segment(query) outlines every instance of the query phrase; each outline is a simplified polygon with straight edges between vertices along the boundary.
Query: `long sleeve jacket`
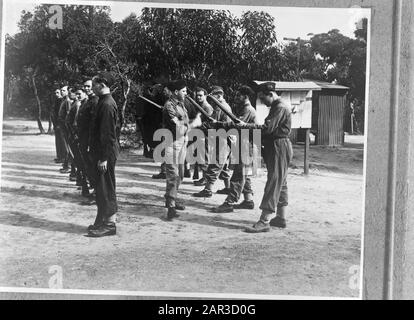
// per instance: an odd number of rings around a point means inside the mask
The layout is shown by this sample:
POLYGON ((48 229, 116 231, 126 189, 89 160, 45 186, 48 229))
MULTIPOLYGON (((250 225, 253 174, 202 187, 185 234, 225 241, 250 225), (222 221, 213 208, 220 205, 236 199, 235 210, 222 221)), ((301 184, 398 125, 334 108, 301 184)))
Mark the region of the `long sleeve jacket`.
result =
POLYGON ((163 110, 163 128, 170 130, 173 135, 174 140, 178 139, 178 138, 186 135, 188 131, 189 127, 189 120, 186 108, 185 109, 184 103, 180 101, 174 97, 171 97, 165 104, 163 110))
POLYGON ((108 160, 113 161, 117 159, 119 155, 119 149, 120 149, 117 137, 117 127, 119 126, 118 111, 116 103, 110 94, 106 94, 99 97, 98 103, 96 106, 96 110, 94 118, 93 130, 91 130, 91 151, 99 160, 104 161, 108 160))

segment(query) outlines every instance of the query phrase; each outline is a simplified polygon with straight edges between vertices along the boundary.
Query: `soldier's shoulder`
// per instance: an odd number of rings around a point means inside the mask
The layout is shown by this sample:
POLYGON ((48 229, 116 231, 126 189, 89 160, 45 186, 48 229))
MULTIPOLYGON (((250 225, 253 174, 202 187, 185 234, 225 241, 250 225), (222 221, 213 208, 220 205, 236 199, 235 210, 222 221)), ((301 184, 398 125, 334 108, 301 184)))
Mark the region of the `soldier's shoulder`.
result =
POLYGON ((173 107, 177 104, 175 100, 170 98, 164 103, 164 107, 166 108, 170 108, 173 107))
POLYGON ((287 104, 282 98, 277 98, 279 99, 276 99, 274 103, 277 107, 281 108, 283 112, 287 112, 290 113, 290 109, 287 104))
POLYGON ((250 114, 251 113, 255 114, 256 113, 256 109, 250 104, 247 106, 247 110, 250 114))

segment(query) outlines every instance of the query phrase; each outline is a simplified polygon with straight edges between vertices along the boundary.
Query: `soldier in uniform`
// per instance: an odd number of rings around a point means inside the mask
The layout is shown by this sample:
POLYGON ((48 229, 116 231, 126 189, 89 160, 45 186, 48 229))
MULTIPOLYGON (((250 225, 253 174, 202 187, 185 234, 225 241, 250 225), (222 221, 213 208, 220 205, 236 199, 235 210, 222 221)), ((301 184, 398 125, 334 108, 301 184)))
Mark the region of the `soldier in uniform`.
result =
POLYGON ((70 109, 72 102, 71 98, 69 94, 69 86, 65 86, 61 88, 62 101, 59 108, 58 117, 58 124, 60 137, 63 144, 63 165, 59 172, 64 173, 69 173, 70 171, 69 167, 70 155, 70 151, 67 139, 68 139, 65 121, 70 109))
POLYGON ((191 124, 184 103, 187 92, 186 83, 182 80, 178 80, 169 85, 172 95, 164 105, 163 114, 163 127, 171 132, 173 141, 166 146, 165 153, 166 162, 165 166, 166 172, 166 191, 165 195, 166 203, 166 207, 168 208, 167 219, 171 221, 174 218, 179 216, 175 210, 184 210, 183 204, 177 201, 177 193, 184 176, 184 164, 188 139, 187 132, 193 128, 201 125, 201 119, 199 113, 195 118, 191 124))
MULTIPOLYGON (((196 87, 195 91, 194 91, 196 95, 196 101, 206 112, 209 116, 211 116, 214 110, 212 106, 207 102, 207 92, 204 88, 200 87, 196 87)), ((200 170, 202 171, 202 175, 203 177, 199 180, 198 180, 193 183, 198 186, 202 186, 206 184, 206 180, 204 176, 207 169, 207 165, 206 163, 200 164, 202 163, 195 163, 195 167, 194 172, 193 179, 198 179, 198 171, 200 170)), ((203 115, 201 118, 203 122, 207 121, 207 120, 203 115)), ((207 143, 207 140, 205 140, 205 149, 206 151, 208 147, 207 143)))
POLYGON ((93 237, 99 237, 108 236, 116 234, 116 213, 118 209, 116 194, 115 166, 120 150, 117 135, 120 125, 118 115, 118 107, 111 94, 110 87, 114 81, 113 77, 107 72, 103 72, 93 78, 93 90, 99 98, 93 118, 93 122, 91 134, 91 143, 90 148, 96 172, 96 192, 97 214, 94 224, 88 227, 88 236, 93 237))
POLYGON ((60 132, 60 128, 58 122, 58 117, 60 106, 63 100, 63 97, 62 97, 60 88, 57 88, 54 93, 54 98, 53 96, 52 104, 51 117, 54 129, 55 135, 56 158, 54 159, 55 163, 63 163, 65 155, 64 154, 64 141, 62 141, 62 136, 60 132))
MULTIPOLYGON (((162 119, 162 113, 160 109, 158 109, 148 102, 142 99, 138 99, 136 106, 136 123, 138 128, 140 129, 143 142, 143 147, 144 151, 143 155, 148 158, 152 158, 153 150, 157 144, 153 139, 153 135, 155 131, 161 127, 162 119)), ((146 85, 143 90, 143 96, 148 99, 161 106, 165 103, 166 99, 163 95, 163 84, 156 84, 152 83, 151 85, 146 85)))
MULTIPOLYGON (((228 194, 230 187, 230 172, 227 161, 220 163, 219 158, 229 158, 229 151, 227 155, 217 156, 217 163, 208 164, 207 168, 204 175, 205 179, 205 188, 201 191, 192 195, 195 197, 200 197, 205 198, 212 197, 212 187, 217 179, 218 178, 224 181, 225 188, 216 192, 219 194, 228 194)), ((218 86, 214 86, 211 91, 211 95, 221 102, 222 105, 231 113, 231 107, 227 103, 224 98, 224 91, 222 87, 218 86)), ((221 122, 230 123, 231 119, 218 107, 214 105, 213 108, 214 108, 213 112, 211 116, 215 121, 221 122)), ((226 138, 224 145, 228 143, 226 138)))
POLYGON ((286 228, 286 222, 285 217, 287 212, 288 200, 288 191, 287 182, 288 168, 293 156, 292 146, 289 137, 291 130, 291 112, 279 97, 276 92, 276 84, 271 82, 266 82, 257 87, 258 97, 264 104, 270 108, 269 113, 263 125, 254 124, 242 122, 235 125, 238 128, 261 129, 261 133, 263 150, 263 157, 268 171, 266 184, 260 208, 262 213, 258 221, 252 227, 246 228, 246 232, 254 233, 270 231, 270 226, 282 228, 286 228), (271 219, 276 211, 276 218, 271 219))
MULTIPOLYGON (((80 170, 81 166, 79 158, 79 155, 77 143, 77 135, 75 123, 75 119, 77 115, 79 109, 81 105, 81 101, 78 99, 78 95, 75 93, 78 91, 77 88, 69 92, 72 102, 69 107, 69 111, 65 119, 65 123, 67 142, 68 146, 71 151, 70 158, 71 171, 69 177, 70 181, 76 181, 79 186, 81 185, 81 175, 80 170)), ((83 90, 80 88, 81 92, 83 90)))
POLYGON ((91 124, 93 123, 93 116, 96 106, 98 102, 98 97, 94 93, 92 89, 92 80, 86 80, 83 85, 83 89, 87 96, 86 102, 81 104, 78 112, 77 119, 77 126, 79 137, 79 148, 85 167, 85 172, 88 179, 91 188, 95 188, 95 183, 96 179, 95 174, 94 165, 91 158, 89 153, 90 139, 91 124))
MULTIPOLYGON (((235 164, 232 176, 230 182, 230 191, 225 201, 222 205, 213 208, 212 211, 218 213, 232 212, 235 209, 254 209, 253 192, 251 182, 249 175, 249 171, 251 171, 251 164, 242 163, 243 157, 239 157, 239 163, 235 164), (243 192, 244 200, 241 204, 237 204, 243 192)), ((249 97, 254 94, 253 90, 247 86, 243 86, 236 92, 235 101, 236 106, 234 114, 237 118, 246 123, 251 124, 257 124, 256 111, 251 104, 249 97)), ((249 139, 249 156, 254 157, 254 146, 251 139, 249 139)), ((239 150, 243 150, 241 146, 241 140, 239 135, 239 150)))
MULTIPOLYGON (((154 98, 154 102, 162 106, 164 106, 165 102, 172 96, 172 92, 171 91, 168 87, 168 85, 164 85, 156 84, 158 85, 154 85, 158 88, 162 88, 161 93, 157 95, 155 99, 154 98)), ((152 148, 155 148, 158 144, 160 142, 153 141, 152 137, 153 137, 154 132, 159 129, 162 128, 163 124, 162 117, 162 110, 161 112, 161 121, 160 119, 157 115, 157 120, 156 124, 151 131, 151 134, 152 148)), ((151 179, 166 179, 165 164, 166 163, 162 163, 160 166, 160 171, 158 174, 154 174, 151 179)), ((158 109, 156 112, 159 113, 158 109)), ((154 91, 150 91, 153 92, 154 94, 154 91)), ((159 92, 159 90, 156 91, 159 92)), ((151 156, 152 158, 152 153, 151 156)))
POLYGON ((70 111, 69 116, 72 113, 73 120, 70 120, 72 137, 72 148, 74 157, 74 161, 77 169, 76 176, 76 181, 78 186, 81 186, 82 191, 82 195, 86 197, 89 195, 89 190, 87 182, 87 156, 81 151, 80 134, 81 134, 80 129, 81 128, 79 120, 82 120, 79 116, 84 109, 88 102, 88 97, 83 86, 78 88, 77 88, 75 93, 77 97, 76 106, 70 111))

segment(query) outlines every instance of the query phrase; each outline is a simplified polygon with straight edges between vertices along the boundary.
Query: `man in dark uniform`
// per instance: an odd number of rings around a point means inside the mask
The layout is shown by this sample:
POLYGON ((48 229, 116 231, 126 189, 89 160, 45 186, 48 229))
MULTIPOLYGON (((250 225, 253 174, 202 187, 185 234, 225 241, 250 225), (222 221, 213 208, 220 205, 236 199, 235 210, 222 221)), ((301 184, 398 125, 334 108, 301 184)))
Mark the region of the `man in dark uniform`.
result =
POLYGON ((99 237, 108 236, 116 234, 116 213, 118 209, 116 193, 115 165, 120 152, 120 148, 117 137, 117 132, 120 125, 118 115, 118 107, 111 94, 110 87, 114 81, 113 77, 107 72, 103 72, 93 78, 93 91, 99 97, 94 116, 91 137, 91 142, 90 149, 95 167, 96 171, 96 192, 97 214, 94 224, 88 227, 88 236, 93 237, 99 237))
POLYGON ((83 87, 78 87, 75 92, 76 96, 76 100, 72 105, 71 109, 68 114, 67 121, 70 134, 70 146, 73 153, 74 159, 74 163, 76 167, 76 184, 81 187, 83 196, 89 196, 89 189, 87 183, 87 164, 86 159, 81 151, 79 134, 80 136, 79 123, 79 114, 82 108, 83 110, 87 104, 88 98, 85 91, 83 87))
MULTIPOLYGON (((243 158, 242 155, 239 159, 239 163, 235 164, 232 176, 230 182, 230 190, 225 202, 221 205, 212 209, 213 212, 219 213, 232 212, 234 208, 239 209, 254 209, 253 194, 249 171, 251 171, 252 164, 242 163, 243 158), (241 204, 237 204, 243 192, 244 200, 241 204)), ((253 124, 258 124, 256 116, 256 111, 251 104, 250 98, 254 93, 250 87, 246 86, 242 86, 236 93, 235 98, 235 103, 236 107, 234 111, 234 115, 243 122, 253 124)), ((250 138, 249 141, 249 157, 253 157, 255 147, 250 138)), ((239 135, 238 144, 239 142, 239 150, 243 152, 243 148, 241 145, 241 136, 239 135)))
POLYGON ((58 117, 60 106, 63 100, 63 97, 62 97, 60 88, 57 88, 54 93, 54 96, 52 100, 52 104, 51 117, 53 125, 55 137, 56 157, 54 160, 57 163, 63 163, 65 155, 64 154, 64 141, 62 141, 62 136, 60 132, 60 128, 58 122, 58 117))
POLYGON ((251 124, 244 123, 236 124, 236 127, 242 129, 261 129, 261 133, 263 150, 263 156, 267 169, 267 180, 260 208, 262 211, 259 221, 253 225, 253 227, 246 228, 246 232, 254 233, 270 231, 270 226, 282 228, 286 227, 285 217, 288 204, 288 193, 287 182, 288 168, 293 156, 292 146, 289 137, 291 130, 291 112, 279 97, 276 92, 276 88, 275 83, 267 82, 257 87, 258 97, 270 110, 263 125, 251 124), (275 211, 276 217, 270 220, 275 211))
POLYGON ((69 92, 70 88, 67 86, 61 87, 61 94, 63 99, 59 108, 58 117, 58 121, 59 133, 61 137, 61 141, 63 142, 63 166, 60 170, 61 173, 69 173, 70 171, 69 167, 70 155, 70 151, 68 143, 68 139, 65 121, 70 109, 72 102, 69 92))
POLYGON ((85 172, 88 179, 91 188, 95 188, 95 180, 96 182, 94 163, 93 164, 89 153, 90 135, 93 114, 99 99, 93 92, 92 87, 92 80, 86 80, 83 85, 83 89, 87 96, 85 103, 82 103, 79 109, 77 117, 77 126, 79 137, 79 149, 85 165, 85 172))
POLYGON ((72 90, 74 91, 70 90, 69 95, 71 98, 72 103, 70 105, 69 111, 65 119, 65 125, 67 141, 68 146, 71 152, 69 157, 70 161, 71 169, 70 175, 69 177, 70 181, 77 181, 77 185, 81 186, 81 176, 80 172, 81 168, 80 157, 78 150, 77 132, 75 124, 75 119, 82 101, 78 100, 77 89, 72 90))
MULTIPOLYGON (((229 152, 225 155, 217 155, 217 162, 215 163, 208 164, 207 169, 204 176, 206 180, 205 187, 202 191, 193 194, 194 197, 201 197, 203 198, 212 197, 212 187, 218 178, 224 181, 225 188, 216 192, 219 194, 227 194, 230 189, 230 171, 228 167, 228 160, 229 152), (220 161, 218 160, 226 157, 227 161, 220 161)), ((211 95, 221 102, 222 105, 231 113, 231 107, 227 103, 224 98, 224 91, 222 87, 218 86, 214 86, 212 89, 211 95)), ((214 109, 211 117, 219 122, 225 122, 230 123, 231 121, 230 117, 225 114, 220 108, 214 105, 213 107, 214 109)), ((227 139, 222 143, 226 144, 228 143, 227 139)))
POLYGON ((165 195, 166 203, 166 207, 168 208, 167 219, 171 220, 179 215, 175 211, 184 209, 183 205, 177 202, 177 193, 184 176, 184 163, 186 156, 186 152, 188 139, 187 132, 193 128, 201 125, 201 119, 199 113, 195 118, 191 124, 184 103, 187 92, 186 83, 182 80, 178 80, 169 85, 173 94, 164 105, 163 114, 163 127, 171 132, 173 141, 166 146, 165 153, 166 162, 165 166, 166 170, 166 191, 165 195))
MULTIPOLYGON (((148 158, 152 158, 152 153, 157 144, 153 139, 153 135, 155 131, 161 127, 162 121, 162 111, 154 106, 150 103, 142 99, 138 99, 136 106, 136 117, 137 129, 139 128, 141 132, 143 142, 144 156, 148 158)), ((153 84, 145 86, 143 92, 143 96, 149 100, 161 106, 163 106, 165 102, 168 98, 163 95, 163 84, 153 84)))

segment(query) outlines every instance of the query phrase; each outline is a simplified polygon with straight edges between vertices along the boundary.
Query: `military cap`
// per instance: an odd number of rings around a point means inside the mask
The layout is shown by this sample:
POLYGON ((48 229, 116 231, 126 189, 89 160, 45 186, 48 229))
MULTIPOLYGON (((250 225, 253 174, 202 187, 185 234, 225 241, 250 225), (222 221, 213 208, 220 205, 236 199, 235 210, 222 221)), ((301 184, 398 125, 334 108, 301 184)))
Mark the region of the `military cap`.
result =
POLYGON ((266 82, 261 84, 256 87, 256 92, 272 92, 270 91, 276 92, 276 84, 273 82, 266 82))
POLYGON ((169 81, 171 82, 166 83, 165 87, 171 91, 173 91, 173 81, 169 81))
POLYGON ((213 86, 211 89, 211 94, 224 94, 224 91, 222 87, 220 86, 213 86))
POLYGON ((185 80, 181 79, 179 80, 173 81, 173 82, 167 85, 167 86, 171 91, 180 90, 186 87, 187 85, 185 80))
POLYGON ((241 86, 238 90, 240 94, 250 96, 254 94, 254 92, 249 86, 245 85, 244 85, 242 86, 241 86))

